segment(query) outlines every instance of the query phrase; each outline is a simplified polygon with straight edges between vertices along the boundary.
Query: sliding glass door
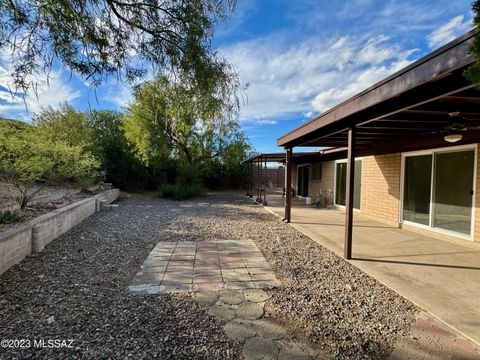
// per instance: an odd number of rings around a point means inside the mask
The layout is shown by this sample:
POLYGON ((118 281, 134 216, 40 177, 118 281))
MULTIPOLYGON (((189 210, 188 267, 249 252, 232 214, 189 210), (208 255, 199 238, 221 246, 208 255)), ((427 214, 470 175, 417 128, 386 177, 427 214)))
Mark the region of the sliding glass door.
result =
POLYGON ((446 151, 433 151, 429 154, 409 155, 405 157, 404 166, 403 214, 403 220, 431 227, 467 235, 471 235, 475 157, 475 150, 446 151))
MULTIPOLYGON (((340 161, 336 163, 335 174, 335 205, 345 206, 346 202, 346 185, 347 165, 346 161, 340 161)), ((354 209, 360 209, 361 195, 361 184, 362 164, 362 160, 356 160, 355 163, 354 186, 354 209)))
POLYGON ((421 155, 419 156, 410 156, 405 158, 404 187, 403 212, 403 219, 409 221, 429 226, 430 220, 431 184, 432 155, 421 155))
POLYGON ((459 152, 435 154, 435 172, 433 202, 433 226, 439 228, 469 235, 471 230, 473 191, 474 160, 475 156, 474 151, 463 151, 459 152))

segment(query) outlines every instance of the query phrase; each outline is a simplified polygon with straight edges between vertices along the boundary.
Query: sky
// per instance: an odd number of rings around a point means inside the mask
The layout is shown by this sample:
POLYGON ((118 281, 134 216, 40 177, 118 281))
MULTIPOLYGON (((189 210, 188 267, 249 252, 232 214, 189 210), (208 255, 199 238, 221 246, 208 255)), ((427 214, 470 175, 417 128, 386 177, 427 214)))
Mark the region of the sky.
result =
MULTIPOLYGON (((218 26, 212 46, 235 67, 243 84, 248 84, 248 89, 242 93, 240 124, 257 152, 277 152, 283 149, 276 147, 276 139, 312 118, 388 76, 471 29, 471 0, 346 0, 342 1, 322 0, 237 0, 237 9, 232 17, 218 26)), ((12 99, 8 91, 12 86, 9 67, 4 55, 0 54, 0 115, 27 121, 44 106, 57 106, 65 101, 81 110, 96 108, 122 110, 132 98, 129 84, 112 81, 94 90, 68 70, 57 65, 48 80, 44 77, 38 79, 37 93, 25 96, 25 104, 21 98, 12 99)))

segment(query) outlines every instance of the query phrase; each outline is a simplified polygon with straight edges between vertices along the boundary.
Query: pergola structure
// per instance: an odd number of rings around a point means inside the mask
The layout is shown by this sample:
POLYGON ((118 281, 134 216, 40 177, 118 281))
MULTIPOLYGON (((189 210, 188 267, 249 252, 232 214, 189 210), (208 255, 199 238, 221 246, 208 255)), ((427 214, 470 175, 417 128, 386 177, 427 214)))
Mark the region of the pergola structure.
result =
MULTIPOLYGON (((265 178, 267 163, 279 163, 286 164, 286 157, 285 153, 260 153, 250 157, 242 162, 249 164, 250 176, 249 186, 247 192, 247 196, 253 198, 255 190, 257 194, 256 202, 261 203, 266 206, 268 204, 267 199, 267 188, 265 178), (255 176, 255 170, 257 174, 255 176)), ((295 154, 295 162, 300 163, 314 161, 318 161, 321 151, 315 152, 304 152, 295 154)), ((284 188, 289 190, 291 187, 291 179, 286 179, 287 183, 284 188)))
MULTIPOLYGON (((325 147, 329 149, 322 152, 321 157, 347 158, 347 180, 344 257, 350 260, 352 252, 352 241, 355 157, 418 150, 449 145, 446 135, 461 135, 461 139, 455 145, 474 143, 480 141, 480 92, 463 75, 464 70, 473 63, 474 57, 469 52, 469 47, 472 43, 476 33, 472 31, 457 39, 331 109, 281 137, 277 141, 277 145, 285 148, 286 170, 286 178, 291 179, 291 163, 294 156, 293 149, 298 146, 325 147)), ((291 201, 289 192, 286 193, 285 220, 290 221, 291 201)))

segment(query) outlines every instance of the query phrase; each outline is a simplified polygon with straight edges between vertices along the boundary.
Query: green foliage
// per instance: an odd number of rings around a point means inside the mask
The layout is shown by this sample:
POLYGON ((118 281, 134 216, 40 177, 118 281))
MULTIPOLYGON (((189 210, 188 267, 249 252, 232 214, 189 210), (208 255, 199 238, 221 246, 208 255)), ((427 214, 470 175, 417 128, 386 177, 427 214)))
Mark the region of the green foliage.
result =
POLYGON ((33 115, 32 122, 37 129, 38 134, 48 141, 53 142, 62 142, 70 146, 77 146, 87 151, 90 150, 94 135, 94 129, 87 121, 85 113, 80 112, 76 110, 71 106, 65 103, 58 108, 47 107, 41 110, 40 113, 33 115))
POLYGON ((83 185, 87 185, 98 179, 101 175, 99 162, 89 153, 85 153, 80 146, 70 146, 62 141, 53 141, 45 137, 42 131, 34 127, 25 129, 0 132, 0 180, 15 187, 19 193, 15 198, 23 209, 38 192, 42 186, 37 183, 41 181, 60 182, 72 181, 83 185))
POLYGON ((25 218, 20 214, 17 212, 13 212, 9 210, 5 210, 7 211, 0 212, 0 224, 11 224, 23 222, 25 218))
POLYGON ((141 79, 148 71, 156 73, 182 73, 186 81, 206 85, 214 76, 222 76, 227 82, 231 75, 230 67, 210 46, 215 26, 227 18, 234 9, 234 0, 206 0, 184 1, 168 0, 164 1, 146 0, 139 2, 135 0, 66 0, 20 1, 0 0, 0 49, 12 53, 12 65, 15 85, 24 93, 34 85, 32 75, 42 69, 48 72, 56 59, 94 85, 102 84, 108 76, 114 74, 120 78, 141 79))
POLYGON ((94 110, 85 114, 86 121, 93 130, 92 143, 90 146, 94 155, 99 159, 106 174, 106 180, 118 188, 131 190, 136 189, 155 188, 156 184, 151 181, 155 178, 151 173, 148 168, 143 165, 135 155, 135 149, 126 140, 122 126, 122 121, 123 115, 117 111, 98 110, 94 110))
POLYGON ((160 186, 160 193, 162 197, 167 198, 172 198, 176 200, 181 200, 188 199, 194 197, 202 196, 206 195, 206 189, 203 184, 200 172, 198 168, 192 166, 188 166, 180 169, 177 176, 175 185, 165 183, 160 186))
POLYGON ((176 185, 168 184, 162 184, 160 187, 160 192, 161 196, 165 198, 169 198, 177 200, 183 200, 195 197, 206 196, 206 189, 200 184, 185 185, 175 184, 176 185))
POLYGON ((475 15, 473 20, 473 24, 475 28, 478 32, 475 36, 473 44, 470 47, 470 51, 475 57, 475 61, 464 73, 465 77, 472 83, 480 83, 480 0, 475 0, 472 4, 472 9, 475 15))
POLYGON ((159 167, 166 159, 174 157, 178 160, 180 164, 197 165, 221 155, 233 134, 238 131, 237 117, 238 113, 238 106, 235 95, 238 88, 234 85, 225 87, 221 82, 211 82, 208 90, 197 87, 189 87, 182 83, 172 83, 162 76, 139 87, 135 95, 135 99, 128 107, 124 121, 125 137, 136 149, 141 160, 148 166, 155 168, 159 167))

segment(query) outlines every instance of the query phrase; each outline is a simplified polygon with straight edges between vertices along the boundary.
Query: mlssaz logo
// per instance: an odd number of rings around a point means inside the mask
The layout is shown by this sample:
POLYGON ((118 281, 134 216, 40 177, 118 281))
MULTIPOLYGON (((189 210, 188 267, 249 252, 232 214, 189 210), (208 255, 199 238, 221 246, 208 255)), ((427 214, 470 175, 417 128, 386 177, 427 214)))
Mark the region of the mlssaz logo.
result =
POLYGON ((49 340, 41 339, 38 339, 34 340, 34 347, 41 348, 73 348, 73 340, 69 339, 47 339, 49 340))

